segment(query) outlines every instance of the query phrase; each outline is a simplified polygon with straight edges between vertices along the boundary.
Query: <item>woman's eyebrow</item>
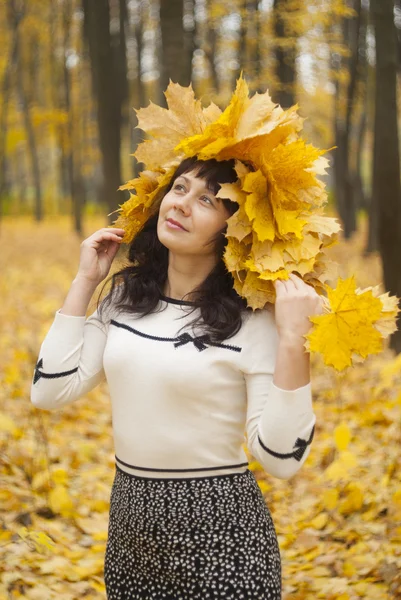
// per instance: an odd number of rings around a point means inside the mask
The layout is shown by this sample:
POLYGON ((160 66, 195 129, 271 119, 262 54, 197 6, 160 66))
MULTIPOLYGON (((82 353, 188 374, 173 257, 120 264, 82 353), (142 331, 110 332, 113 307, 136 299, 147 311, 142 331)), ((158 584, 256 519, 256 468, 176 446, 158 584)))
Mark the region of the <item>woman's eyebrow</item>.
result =
MULTIPOLYGON (((214 196, 215 196, 214 191, 212 187, 212 184, 208 184, 206 181, 205 185, 206 189, 214 196)), ((190 182, 189 178, 184 175, 180 175, 177 179, 182 178, 189 184, 190 182)), ((219 201, 220 199, 216 197, 216 200, 219 201)))

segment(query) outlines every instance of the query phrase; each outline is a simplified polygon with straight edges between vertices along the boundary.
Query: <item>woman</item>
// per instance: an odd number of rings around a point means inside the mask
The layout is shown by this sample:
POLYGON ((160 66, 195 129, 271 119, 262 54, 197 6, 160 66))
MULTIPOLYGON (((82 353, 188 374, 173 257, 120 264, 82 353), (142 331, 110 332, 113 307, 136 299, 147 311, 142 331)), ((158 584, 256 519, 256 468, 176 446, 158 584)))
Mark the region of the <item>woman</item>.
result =
POLYGON ((299 470, 309 454, 316 419, 312 406, 308 355, 304 350, 304 337, 311 325, 308 317, 321 311, 320 297, 296 275, 276 283, 275 315, 268 309, 252 311, 233 289, 232 280, 223 263, 226 221, 238 208, 233 202, 215 197, 222 183, 235 181, 234 161, 201 161, 186 158, 176 171, 157 211, 129 246, 129 265, 113 276, 110 293, 94 313, 85 319, 90 299, 99 283, 107 276, 125 231, 115 228, 101 228, 82 242, 79 269, 67 296, 41 346, 32 384, 31 400, 36 407, 53 410, 77 400, 106 377, 111 395, 116 468, 110 501, 109 528, 105 559, 105 582, 108 599, 206 600, 211 598, 274 600, 281 598, 281 561, 275 527, 242 445, 244 440, 255 459, 272 475, 287 480, 299 470))

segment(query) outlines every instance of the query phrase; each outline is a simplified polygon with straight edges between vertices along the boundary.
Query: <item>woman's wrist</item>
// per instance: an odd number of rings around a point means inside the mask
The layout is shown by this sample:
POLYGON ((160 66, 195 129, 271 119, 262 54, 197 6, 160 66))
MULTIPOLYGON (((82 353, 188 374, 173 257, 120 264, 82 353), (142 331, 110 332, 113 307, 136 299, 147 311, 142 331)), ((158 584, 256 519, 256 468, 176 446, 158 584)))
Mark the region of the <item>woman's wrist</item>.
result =
POLYGON ((304 349, 304 345, 306 341, 304 336, 297 332, 292 331, 288 330, 279 331, 279 344, 284 347, 291 349, 304 349))
POLYGON ((77 275, 72 282, 71 286, 64 303, 60 311, 63 314, 70 316, 85 316, 90 301, 96 289, 97 285, 96 283, 86 279, 81 276, 77 275))

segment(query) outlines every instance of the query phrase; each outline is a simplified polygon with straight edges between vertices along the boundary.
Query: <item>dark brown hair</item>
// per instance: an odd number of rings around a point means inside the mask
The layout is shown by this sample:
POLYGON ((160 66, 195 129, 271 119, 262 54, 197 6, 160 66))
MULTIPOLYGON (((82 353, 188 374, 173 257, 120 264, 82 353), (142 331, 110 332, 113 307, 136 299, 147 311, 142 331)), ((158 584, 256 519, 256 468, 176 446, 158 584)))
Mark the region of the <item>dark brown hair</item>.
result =
MULTIPOLYGON (((118 286, 118 298, 114 305, 115 309, 133 314, 147 315, 155 310, 161 297, 167 278, 169 249, 160 242, 157 233, 158 211, 146 223, 130 244, 128 252, 129 265, 111 276, 112 283, 110 291, 99 307, 100 296, 98 302, 98 310, 102 310, 103 306, 111 302, 115 291, 118 286)), ((202 283, 190 293, 194 298, 189 305, 200 309, 200 315, 191 322, 191 326, 196 324, 210 337, 211 341, 220 342, 235 335, 241 329, 243 313, 251 311, 247 306, 246 300, 237 294, 233 287, 233 277, 226 269, 222 256, 228 240, 224 235, 227 225, 215 237, 215 250, 219 259, 216 265, 202 283)), ((163 196, 172 189, 175 179, 184 173, 193 172, 196 176, 205 180, 207 187, 215 194, 219 191, 221 183, 234 183, 237 179, 234 160, 220 161, 213 159, 201 161, 194 157, 183 160, 177 168, 169 184, 164 191, 163 196)), ((238 208, 238 204, 228 199, 221 199, 231 216, 238 208)))

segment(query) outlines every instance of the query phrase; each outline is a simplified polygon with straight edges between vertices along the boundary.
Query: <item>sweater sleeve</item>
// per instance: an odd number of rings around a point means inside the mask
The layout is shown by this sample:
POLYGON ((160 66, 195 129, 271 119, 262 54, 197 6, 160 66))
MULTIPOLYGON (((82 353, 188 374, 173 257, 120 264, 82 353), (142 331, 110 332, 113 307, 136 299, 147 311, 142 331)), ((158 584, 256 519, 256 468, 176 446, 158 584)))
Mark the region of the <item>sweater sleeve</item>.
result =
POLYGON ((102 311, 102 320, 97 309, 90 317, 68 315, 61 313, 59 308, 55 314, 54 320, 41 345, 31 384, 31 401, 36 407, 47 410, 55 410, 73 402, 97 386, 105 377, 103 366, 103 355, 107 337, 108 328, 107 311, 102 311))
POLYGON ((269 474, 281 479, 289 479, 299 470, 309 455, 315 428, 316 416, 313 410, 311 383, 293 390, 284 390, 273 384, 273 377, 279 340, 273 314, 265 309, 254 313, 251 317, 246 337, 246 346, 244 374, 246 384, 247 400, 246 435, 248 449, 253 456, 269 474))

